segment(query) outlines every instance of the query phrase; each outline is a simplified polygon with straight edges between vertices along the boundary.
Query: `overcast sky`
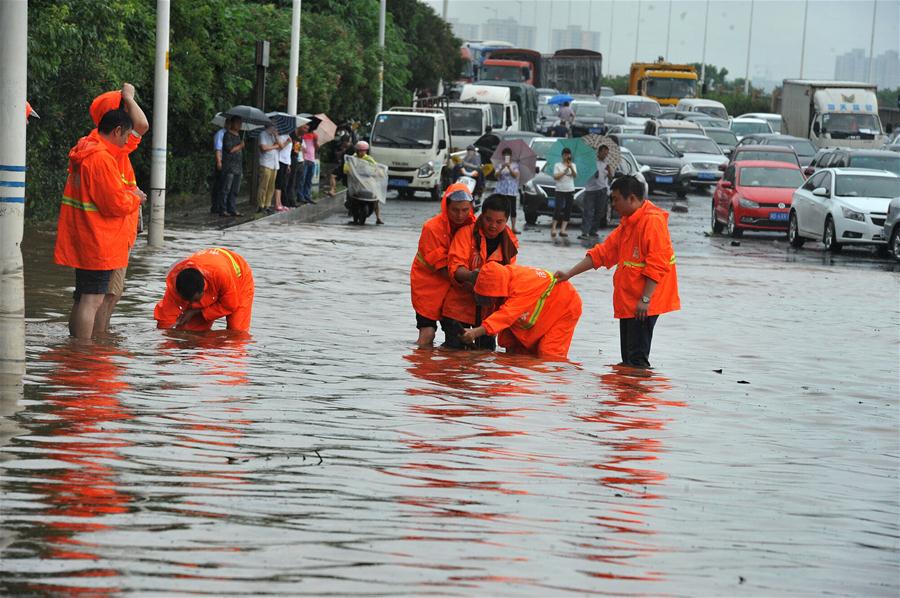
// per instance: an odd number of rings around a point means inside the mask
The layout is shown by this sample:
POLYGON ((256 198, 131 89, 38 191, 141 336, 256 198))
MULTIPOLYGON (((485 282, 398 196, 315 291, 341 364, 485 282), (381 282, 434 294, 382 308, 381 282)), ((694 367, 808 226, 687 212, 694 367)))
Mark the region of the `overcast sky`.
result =
MULTIPOLYGON (((641 13, 638 60, 651 61, 666 53, 667 24, 670 4, 669 0, 507 0, 449 0, 449 17, 475 24, 496 16, 512 18, 527 26, 537 25, 537 51, 548 52, 549 31, 572 23, 601 33, 601 51, 605 56, 604 71, 611 74, 626 74, 635 57, 638 7, 641 13), (611 16, 613 24, 612 49, 609 36, 611 16)), ((873 0, 809 0, 804 73, 805 78, 833 78, 835 57, 855 47, 868 53, 872 30, 873 0)), ((805 0, 754 0, 750 71, 751 77, 779 80, 799 75, 805 0)), ((727 67, 730 78, 743 77, 746 69, 751 0, 710 0, 706 63, 727 67)), ((671 0, 671 27, 668 57, 672 62, 700 62, 702 54, 706 0, 671 0)), ((900 42, 900 3, 896 0, 878 0, 875 31, 875 56, 889 49, 897 50, 900 42)), ((443 0, 425 0, 438 14, 442 13, 443 0)))

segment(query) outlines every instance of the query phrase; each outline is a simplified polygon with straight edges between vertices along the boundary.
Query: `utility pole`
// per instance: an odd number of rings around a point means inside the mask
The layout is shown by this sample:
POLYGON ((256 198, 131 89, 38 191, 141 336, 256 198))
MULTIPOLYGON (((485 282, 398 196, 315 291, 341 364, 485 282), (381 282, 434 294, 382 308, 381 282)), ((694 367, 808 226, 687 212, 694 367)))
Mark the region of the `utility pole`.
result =
POLYGON ((706 54, 708 31, 708 21, 710 1, 706 0, 704 27, 701 64, 700 89, 700 94, 704 94, 706 90, 706 54))
MULTIPOLYGON (((256 78, 254 89, 255 95, 254 101, 255 106, 264 112, 265 108, 266 71, 269 64, 269 50, 270 46, 268 40, 257 40, 255 50, 256 78)), ((251 203, 257 198, 259 176, 259 160, 258 149, 259 137, 250 137, 252 150, 248 153, 252 156, 250 193, 251 203)))
POLYGON ((670 38, 672 18, 672 0, 669 0, 668 5, 667 35, 666 40, 666 44, 665 59, 667 62, 671 62, 669 54, 670 50, 670 38))
POLYGON ((635 40, 635 45, 634 62, 638 61, 639 40, 640 32, 640 26, 641 4, 641 0, 638 0, 637 7, 636 29, 635 40))
POLYGON ((18 386, 25 371, 25 310, 23 260, 21 251, 24 223, 26 160, 26 130, 25 107, 27 83, 27 2, 2 1, 0 5, 0 386, 18 386))
MULTIPOLYGON (((448 15, 448 8, 449 0, 443 0, 443 4, 442 17, 445 22, 447 21, 448 15)), ((521 11, 521 5, 520 7, 520 13, 521 11)))
POLYGON ((298 72, 299 68, 300 35, 301 31, 301 8, 302 0, 293 0, 292 24, 290 48, 289 73, 288 94, 286 112, 293 115, 297 115, 297 105, 299 82, 298 72))
POLYGON ((754 0, 751 0, 750 9, 749 25, 748 32, 747 53, 745 73, 744 92, 745 95, 749 95, 750 83, 750 77, 749 72, 752 41, 752 32, 754 9, 754 0))
POLYGON ((154 101, 152 139, 150 196, 151 208, 148 241, 150 246, 161 247, 164 241, 166 186, 167 133, 168 91, 169 43, 170 0, 157 0, 156 45, 154 84, 154 101))
POLYGON ((877 9, 877 0, 873 0, 873 9, 872 26, 870 40, 868 75, 868 83, 875 84, 874 63, 874 46, 877 9))
POLYGON ((804 15, 803 22, 801 44, 801 50, 800 69, 799 78, 803 79, 804 73, 805 52, 806 46, 805 42, 806 36, 809 4, 809 0, 806 0, 805 5, 804 15))
POLYGON ((384 83, 384 65, 385 43, 386 9, 386 0, 380 0, 379 27, 379 45, 381 52, 381 56, 379 70, 379 86, 377 107, 376 112, 381 112, 383 109, 384 83))
MULTIPOLYGON (((611 59, 613 44, 614 20, 615 0, 611 0, 610 13, 609 41, 608 47, 608 51, 607 55, 606 60, 609 65, 611 59)), ((609 67, 607 67, 607 72, 609 72, 609 67)))

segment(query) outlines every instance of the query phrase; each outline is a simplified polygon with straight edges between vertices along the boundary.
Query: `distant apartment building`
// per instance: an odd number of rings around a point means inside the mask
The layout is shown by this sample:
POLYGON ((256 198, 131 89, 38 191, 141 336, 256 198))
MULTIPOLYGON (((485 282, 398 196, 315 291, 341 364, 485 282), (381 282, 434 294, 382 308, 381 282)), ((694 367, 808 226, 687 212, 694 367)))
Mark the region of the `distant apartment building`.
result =
POLYGON ((450 18, 448 21, 454 34, 462 40, 476 40, 481 39, 480 31, 480 27, 478 24, 464 23, 456 19, 450 18))
POLYGON ((536 28, 532 26, 522 26, 515 19, 509 18, 504 19, 495 18, 486 20, 481 27, 482 39, 504 41, 511 43, 516 47, 525 48, 534 48, 536 40, 536 28))
MULTIPOLYGON (((871 80, 869 71, 870 65, 867 53, 862 49, 857 48, 836 57, 835 64, 835 80, 859 81, 864 82, 871 80)), ((875 57, 873 66, 874 81, 879 89, 900 87, 900 53, 895 50, 889 50, 875 57)))
POLYGON ((581 30, 583 29, 577 25, 570 25, 564 29, 554 29, 551 34, 551 50, 554 51, 562 49, 572 48, 587 49, 596 51, 600 51, 601 36, 599 32, 581 30))

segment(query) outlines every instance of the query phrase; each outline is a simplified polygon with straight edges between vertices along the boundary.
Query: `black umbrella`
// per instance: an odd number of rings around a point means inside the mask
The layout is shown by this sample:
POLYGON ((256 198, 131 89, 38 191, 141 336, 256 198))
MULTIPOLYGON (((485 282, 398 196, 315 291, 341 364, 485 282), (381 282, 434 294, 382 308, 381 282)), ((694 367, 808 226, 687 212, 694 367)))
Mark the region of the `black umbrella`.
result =
POLYGON ((251 106, 241 105, 236 105, 223 113, 227 116, 238 116, 246 123, 267 126, 273 124, 271 120, 267 115, 257 108, 251 106))
POLYGON ((279 134, 287 134, 293 132, 299 127, 310 122, 310 119, 297 115, 292 115, 282 112, 271 112, 266 114, 274 124, 279 134))

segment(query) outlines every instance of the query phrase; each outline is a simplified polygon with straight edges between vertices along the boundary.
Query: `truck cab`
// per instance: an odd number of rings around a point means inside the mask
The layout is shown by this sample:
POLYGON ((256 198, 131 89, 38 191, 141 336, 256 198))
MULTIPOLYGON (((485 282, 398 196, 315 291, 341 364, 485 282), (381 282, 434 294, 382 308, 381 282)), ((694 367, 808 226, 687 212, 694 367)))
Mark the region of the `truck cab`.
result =
POLYGON ((523 61, 499 59, 488 58, 483 62, 479 75, 479 80, 519 82, 523 82, 533 84, 534 80, 534 74, 530 64, 523 61))
POLYGON ((480 103, 489 105, 491 112, 491 124, 493 131, 521 131, 518 105, 511 98, 511 92, 509 88, 483 85, 467 85, 463 86, 460 97, 460 102, 480 103))
POLYGON ((802 80, 787 79, 782 84, 782 116, 788 134, 809 139, 817 148, 836 147, 867 149, 880 149, 886 141, 879 115, 875 85, 861 82, 802 80))
POLYGON ((697 82, 698 78, 695 67, 689 65, 668 63, 661 60, 654 63, 635 63, 631 65, 628 94, 639 95, 654 99, 663 106, 672 106, 677 104, 684 98, 694 98, 697 94, 697 82))
POLYGON ((452 142, 451 151, 463 150, 481 136, 493 130, 493 119, 490 105, 472 102, 454 102, 449 104, 448 112, 450 133, 452 142))
POLYGON ((404 107, 394 107, 377 115, 373 124, 370 139, 370 153, 377 162, 388 167, 388 188, 397 190, 401 197, 410 197, 417 191, 428 192, 434 200, 440 200, 442 188, 442 176, 448 167, 451 142, 450 130, 445 112, 438 108, 404 107))

